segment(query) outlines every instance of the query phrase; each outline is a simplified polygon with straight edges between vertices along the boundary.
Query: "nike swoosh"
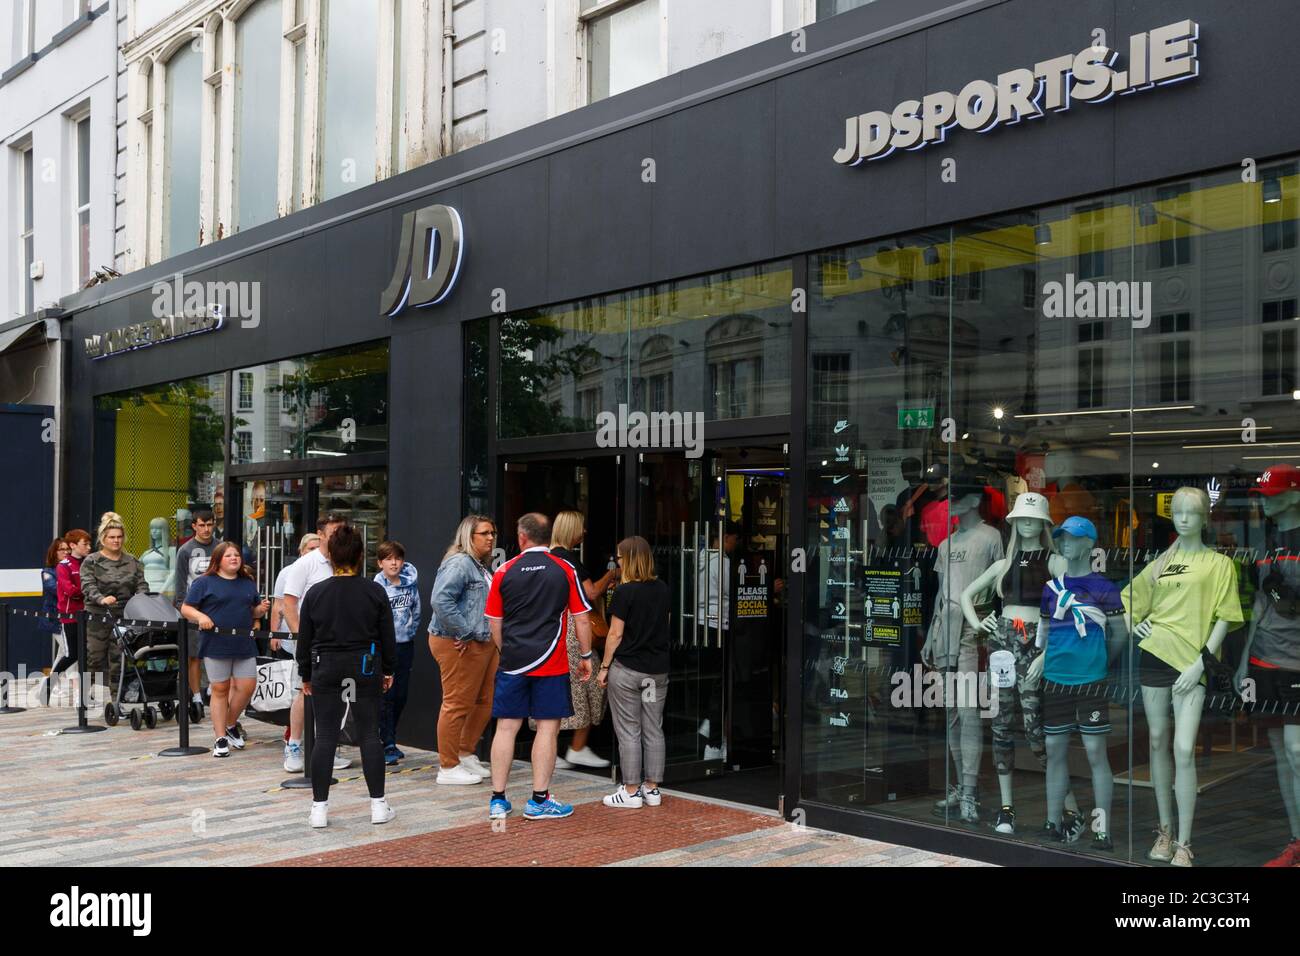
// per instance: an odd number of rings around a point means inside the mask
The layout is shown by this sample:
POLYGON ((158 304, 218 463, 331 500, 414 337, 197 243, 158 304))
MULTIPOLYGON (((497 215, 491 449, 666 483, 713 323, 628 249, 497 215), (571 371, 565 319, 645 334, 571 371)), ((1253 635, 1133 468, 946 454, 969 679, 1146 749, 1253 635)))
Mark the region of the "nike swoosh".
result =
POLYGON ((838 423, 834 426, 833 433, 838 434, 845 430, 849 427, 848 423, 838 423))
POLYGON ((848 475, 844 475, 833 478, 833 483, 838 484, 849 477, 848 475))

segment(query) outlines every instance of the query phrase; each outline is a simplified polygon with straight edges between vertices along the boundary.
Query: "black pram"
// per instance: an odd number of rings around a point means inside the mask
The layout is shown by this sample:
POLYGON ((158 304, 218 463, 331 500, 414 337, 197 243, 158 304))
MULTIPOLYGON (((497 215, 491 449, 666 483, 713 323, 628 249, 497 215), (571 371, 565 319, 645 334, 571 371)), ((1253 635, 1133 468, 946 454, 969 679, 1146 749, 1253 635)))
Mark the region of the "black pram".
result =
POLYGON ((164 720, 172 719, 176 711, 180 663, 175 624, 179 621, 179 613, 169 602, 156 595, 140 594, 131 598, 123 610, 123 621, 114 624, 112 632, 121 652, 119 676, 114 696, 105 706, 104 719, 109 726, 114 726, 122 716, 127 715, 132 729, 155 728, 160 713, 164 720))

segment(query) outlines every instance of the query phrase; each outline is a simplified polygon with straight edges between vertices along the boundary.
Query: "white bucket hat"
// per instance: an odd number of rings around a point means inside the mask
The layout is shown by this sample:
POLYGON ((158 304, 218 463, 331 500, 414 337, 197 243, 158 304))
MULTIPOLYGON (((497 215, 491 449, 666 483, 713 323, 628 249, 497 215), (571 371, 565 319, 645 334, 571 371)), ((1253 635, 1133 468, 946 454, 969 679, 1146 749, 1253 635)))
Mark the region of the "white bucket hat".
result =
POLYGON ((1013 509, 1007 516, 1008 520, 1019 518, 1037 518, 1046 522, 1050 525, 1052 521, 1048 501, 1043 495, 1033 492, 1023 492, 1016 497, 1013 509))

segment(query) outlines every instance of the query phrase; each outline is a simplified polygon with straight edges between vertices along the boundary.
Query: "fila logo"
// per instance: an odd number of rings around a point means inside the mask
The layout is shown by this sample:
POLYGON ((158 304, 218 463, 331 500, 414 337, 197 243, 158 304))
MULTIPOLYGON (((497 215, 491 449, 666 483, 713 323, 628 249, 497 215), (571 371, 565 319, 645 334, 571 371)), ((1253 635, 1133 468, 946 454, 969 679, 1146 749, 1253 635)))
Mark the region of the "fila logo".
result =
POLYGON ((462 221, 456 209, 445 205, 434 205, 404 214, 395 270, 389 284, 381 295, 380 312, 393 318, 409 305, 417 308, 435 305, 443 301, 453 288, 461 270, 464 248, 462 221))

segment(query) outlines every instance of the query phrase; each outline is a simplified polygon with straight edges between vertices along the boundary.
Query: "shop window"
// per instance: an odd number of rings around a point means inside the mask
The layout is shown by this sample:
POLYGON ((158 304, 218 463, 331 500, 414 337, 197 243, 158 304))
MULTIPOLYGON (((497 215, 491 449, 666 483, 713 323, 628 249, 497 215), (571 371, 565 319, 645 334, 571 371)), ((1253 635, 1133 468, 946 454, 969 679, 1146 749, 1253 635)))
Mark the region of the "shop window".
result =
POLYGON ((200 177, 202 134, 203 53, 184 45, 165 64, 166 94, 164 143, 166 147, 163 175, 163 196, 165 205, 163 258, 170 257, 197 247, 200 243, 200 177))
POLYGON ((1264 301, 1261 306, 1264 329, 1261 340, 1262 395, 1290 395, 1300 384, 1297 380, 1297 327, 1300 317, 1296 299, 1264 301))
POLYGON ((310 354, 235 372, 241 387, 245 374, 255 383, 250 409, 234 409, 234 426, 251 434, 249 454, 238 463, 336 457, 385 451, 388 443, 388 382, 389 356, 387 342, 310 354))
POLYGON ((615 0, 580 0, 580 16, 586 32, 588 72, 588 102, 594 102, 618 94, 658 78, 665 73, 660 39, 663 28, 659 0, 636 0, 630 3, 619 3, 615 0))
POLYGON ((492 333, 492 320, 484 318, 464 323, 464 430, 462 435, 464 462, 462 497, 463 503, 462 513, 489 513, 488 488, 488 443, 489 437, 488 416, 490 397, 488 379, 489 345, 492 333))
POLYGON ((201 508, 213 508, 221 536, 225 530, 223 487, 225 468, 225 375, 215 374, 97 397, 95 403, 93 477, 94 513, 112 510, 122 514, 127 533, 126 549, 142 559, 151 590, 167 593, 176 586, 171 579, 176 548, 191 536, 192 512, 201 508))
POLYGON ((282 4, 273 0, 259 0, 244 11, 236 22, 235 82, 234 86, 236 145, 235 220, 241 230, 276 218, 279 154, 280 98, 280 64, 282 45, 282 4))

